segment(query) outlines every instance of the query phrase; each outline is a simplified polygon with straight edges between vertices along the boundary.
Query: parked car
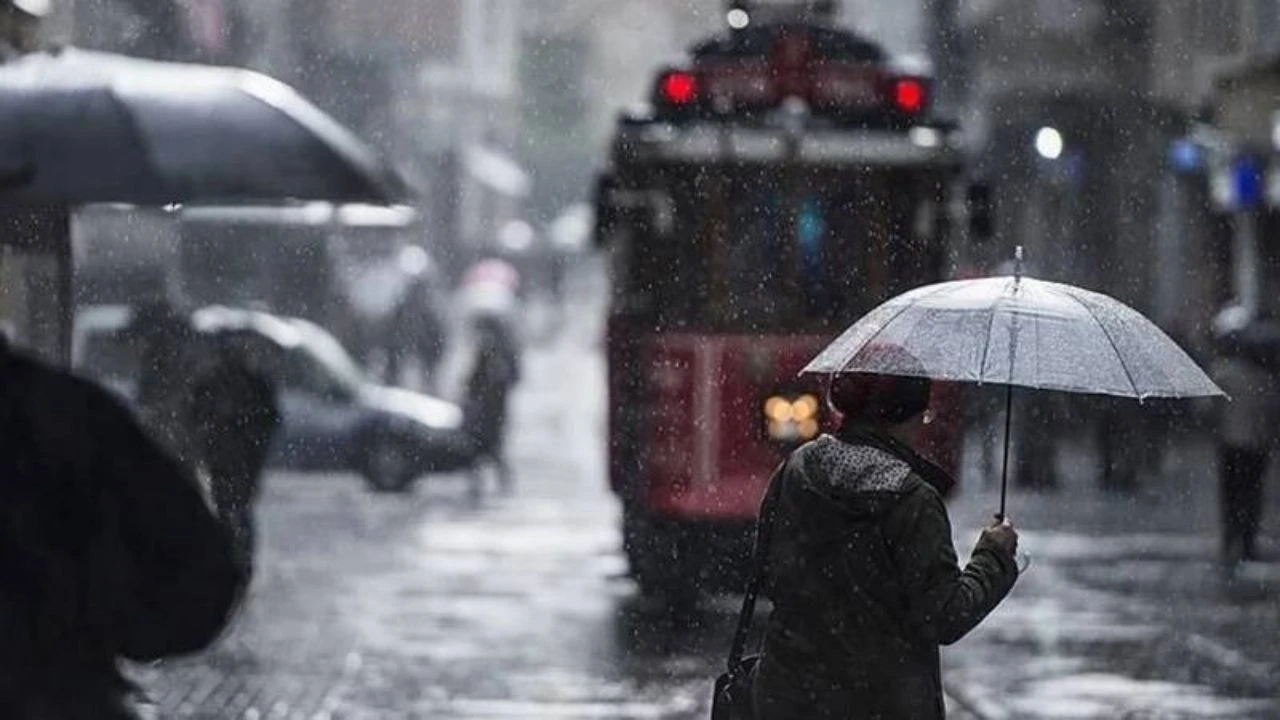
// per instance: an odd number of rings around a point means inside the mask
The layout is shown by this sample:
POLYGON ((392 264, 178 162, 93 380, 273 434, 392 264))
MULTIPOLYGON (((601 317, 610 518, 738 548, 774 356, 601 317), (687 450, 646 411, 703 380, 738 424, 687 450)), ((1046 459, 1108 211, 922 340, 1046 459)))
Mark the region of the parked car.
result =
MULTIPOLYGON (((214 306, 194 311, 190 320, 202 343, 209 343, 205 357, 213 357, 216 351, 228 350, 243 358, 248 365, 272 379, 278 389, 283 421, 269 462, 272 467, 305 470, 351 470, 360 473, 374 491, 404 491, 423 474, 458 470, 471 466, 475 453, 462 427, 462 411, 454 404, 425 394, 385 386, 371 380, 330 333, 310 322, 251 310, 214 306)), ((129 398, 135 397, 137 351, 127 347, 128 315, 97 308, 77 319, 77 350, 73 353, 78 369, 129 398)))

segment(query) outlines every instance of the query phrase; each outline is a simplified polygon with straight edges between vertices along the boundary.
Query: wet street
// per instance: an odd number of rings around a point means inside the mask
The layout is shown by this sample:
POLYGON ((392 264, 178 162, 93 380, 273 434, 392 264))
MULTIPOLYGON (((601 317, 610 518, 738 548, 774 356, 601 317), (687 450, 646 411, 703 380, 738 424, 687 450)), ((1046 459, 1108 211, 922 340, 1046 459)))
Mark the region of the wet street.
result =
MULTIPOLYGON (((885 431, 938 421, 918 437, 962 471, 948 513, 962 565, 983 528, 1007 514, 1030 561, 1008 598, 963 640, 941 650, 941 690, 950 720, 1280 719, 1280 12, 1280 0, 1028 2, 1024 0, 596 0, 361 2, 330 0, 0 0, 0 366, 0 422, 10 438, 6 614, 12 627, 0 712, 77 716, 128 690, 145 720, 704 720, 738 620, 741 596, 680 592, 730 560, 717 528, 680 528, 704 520, 742 526, 780 449, 817 436, 832 414, 885 431), (181 579, 168 568, 191 553, 138 538, 176 539, 180 469, 157 461, 144 434, 203 472, 244 558, 246 474, 265 454, 281 465, 261 479, 253 581, 223 634, 199 655, 122 668, 128 684, 94 683, 103 656, 153 656, 192 639, 143 637, 138 621, 193 619, 138 590, 181 579), (629 576, 609 466, 627 498, 626 529, 646 588, 669 588, 677 603, 643 596, 629 576), (505 428, 507 466, 411 479, 421 467, 452 468, 490 453, 505 428), (105 384, 139 415, 142 433, 63 371, 105 384), (1017 449, 1006 514, 998 442, 1017 449), (122 465, 172 482, 115 483, 122 465), (1053 391, 1078 398, 1042 403, 1027 396, 1053 391), (957 381, 988 386, 975 393, 942 390, 957 381)), ((868 454, 836 452, 806 470, 821 497, 823 474, 864 472, 869 513, 888 505, 896 468, 868 467, 868 454)), ((885 564, 860 528, 834 528, 830 543, 858 568, 885 564)), ((898 622, 859 603, 810 616, 835 629, 898 622)), ((807 537, 777 553, 802 571, 837 569, 807 537)), ((230 573, 209 561, 191 583, 214 599, 230 573)), ((882 597, 823 577, 804 591, 882 597)), ((845 523, 848 506, 779 527, 845 523)), ((906 587, 941 596, 935 565, 906 587)), ((762 598, 747 652, 757 647, 770 611, 762 598)), ((894 543, 888 562, 938 556, 894 543)), ((940 630, 960 601, 925 618, 940 630)))
MULTIPOLYGON (((228 637, 206 656, 139 671, 161 718, 634 718, 689 719, 706 717, 709 686, 731 634, 737 599, 719 599, 691 618, 675 619, 637 599, 619 551, 617 506, 604 488, 602 364, 593 344, 594 328, 571 329, 559 343, 532 351, 515 411, 513 453, 518 481, 515 495, 469 500, 467 477, 425 479, 410 496, 373 495, 353 476, 276 474, 269 479, 260 513, 263 542, 261 573, 244 614, 228 637)), ((1229 584, 1215 567, 1213 482, 1201 469, 1207 449, 1188 441, 1169 456, 1160 485, 1134 497, 1102 495, 1078 477, 1054 495, 1015 494, 1010 510, 1033 564, 1010 598, 982 628, 943 654, 952 718, 1280 718, 1280 694, 1272 682, 1280 662, 1280 547, 1264 545, 1270 560, 1229 584)), ((967 478, 966 489, 953 505, 958 548, 967 551, 996 494, 967 478)), ((1273 528, 1280 511, 1273 501, 1266 527, 1273 528)))
MULTIPOLYGON (((1248 565, 1229 580, 1218 565, 1216 484, 1210 447, 1198 438, 1179 438, 1166 458, 1158 478, 1152 477, 1133 496, 1097 491, 1077 466, 1055 494, 1013 494, 1009 513, 1022 528, 1021 543, 1033 562, 1009 598, 986 623, 944 655, 944 679, 949 691, 984 718, 1280 718, 1280 695, 1273 682, 1280 660, 1280 559, 1274 531, 1262 550, 1262 562, 1248 565)), ((988 491, 972 488, 952 505, 958 548, 972 542, 973 533, 962 532, 989 517, 998 488, 988 491)), ((1280 507, 1273 491, 1265 513, 1267 529, 1274 528, 1280 507)))
POLYGON ((512 452, 519 486, 512 497, 500 497, 492 487, 478 503, 469 500, 469 478, 454 476, 426 479, 411 496, 372 495, 355 476, 274 474, 267 483, 260 514, 263 549, 261 573, 244 614, 228 637, 206 657, 147 669, 141 675, 163 717, 240 718, 689 718, 705 716, 705 695, 735 612, 731 598, 715 604, 698 617, 676 621, 637 600, 618 547, 618 510, 603 482, 601 383, 604 369, 585 334, 550 350, 536 350, 527 361, 528 383, 516 402, 512 452))

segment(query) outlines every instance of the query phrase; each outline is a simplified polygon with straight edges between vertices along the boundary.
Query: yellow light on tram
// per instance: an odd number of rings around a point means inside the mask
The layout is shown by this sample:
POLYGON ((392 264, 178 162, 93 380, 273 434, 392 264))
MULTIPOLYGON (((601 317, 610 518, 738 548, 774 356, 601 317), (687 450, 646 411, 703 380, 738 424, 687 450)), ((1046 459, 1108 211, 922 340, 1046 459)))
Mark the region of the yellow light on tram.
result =
POLYGON ((804 395, 792 402, 792 412, 795 419, 803 424, 807 421, 812 421, 816 418, 819 408, 819 404, 817 398, 812 395, 804 395))
POLYGON ((819 432, 819 425, 817 421, 813 419, 807 419, 799 422, 799 433, 801 437, 807 440, 816 437, 819 432))
POLYGON ((784 423, 791 420, 795 417, 793 404, 786 399, 782 397, 775 396, 768 399, 765 404, 764 409, 766 416, 771 420, 778 423, 784 423))
POLYGON ((775 440, 787 442, 806 441, 816 437, 820 431, 819 417, 820 407, 818 398, 811 394, 805 394, 793 400, 782 396, 774 396, 765 401, 763 408, 769 436, 775 440))

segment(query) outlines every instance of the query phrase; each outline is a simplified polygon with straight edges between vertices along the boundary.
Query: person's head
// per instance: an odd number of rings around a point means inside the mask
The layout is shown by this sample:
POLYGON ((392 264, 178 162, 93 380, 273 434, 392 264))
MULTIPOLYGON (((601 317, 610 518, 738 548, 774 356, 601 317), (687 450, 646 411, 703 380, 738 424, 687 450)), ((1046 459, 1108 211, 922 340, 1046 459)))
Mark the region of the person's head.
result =
POLYGON ((508 329, 504 320, 496 314, 486 312, 477 314, 473 320, 473 328, 478 342, 483 345, 499 345, 506 339, 508 329))
POLYGON ((1255 320, 1254 313, 1242 304, 1236 303, 1223 308, 1214 318, 1212 328, 1215 347, 1219 354, 1226 357, 1239 357, 1244 353, 1245 347, 1242 341, 1243 331, 1255 320))
POLYGON ((874 345, 859 354, 864 359, 874 359, 876 365, 887 369, 882 373, 856 372, 834 374, 831 378, 827 394, 828 404, 842 416, 845 423, 876 427, 908 441, 913 440, 920 427, 925 422, 930 400, 932 385, 918 359, 897 345, 874 345))
POLYGON ((51 10, 51 0, 0 0, 0 42, 6 43, 22 54, 39 50, 39 41, 42 22, 51 10))

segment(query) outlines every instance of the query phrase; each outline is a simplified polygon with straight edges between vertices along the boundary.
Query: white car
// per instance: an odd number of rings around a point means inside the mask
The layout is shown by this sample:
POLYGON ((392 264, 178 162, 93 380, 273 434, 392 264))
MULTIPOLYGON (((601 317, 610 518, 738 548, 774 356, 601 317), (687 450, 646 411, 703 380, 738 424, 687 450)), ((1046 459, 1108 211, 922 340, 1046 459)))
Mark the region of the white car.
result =
MULTIPOLYGON (((271 380, 278 389, 283 422, 270 459, 271 466, 308 470, 353 470, 363 475, 371 488, 381 491, 403 491, 423 474, 459 470, 474 463, 475 451, 463 428, 461 409, 455 404, 417 392, 384 386, 369 379, 333 336, 312 322, 250 310, 213 306, 194 311, 190 320, 204 352, 231 352, 271 380)), ((131 402, 136 395, 137 347, 126 338, 133 312, 126 306, 91 306, 78 313, 74 329, 73 364, 81 372, 107 386, 131 402)))

